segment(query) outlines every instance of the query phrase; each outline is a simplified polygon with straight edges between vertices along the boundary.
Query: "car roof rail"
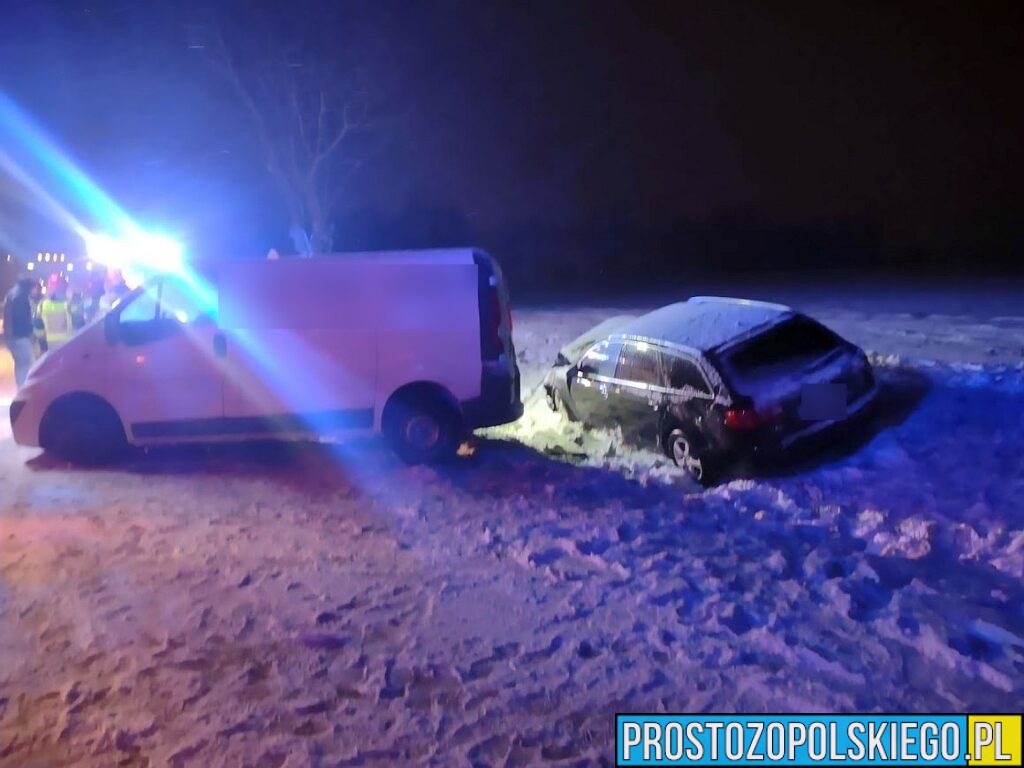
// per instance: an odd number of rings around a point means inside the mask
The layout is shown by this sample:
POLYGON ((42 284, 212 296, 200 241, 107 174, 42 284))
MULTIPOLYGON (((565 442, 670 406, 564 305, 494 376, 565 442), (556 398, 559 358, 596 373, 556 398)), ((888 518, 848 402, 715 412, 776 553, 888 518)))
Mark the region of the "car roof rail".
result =
POLYGON ((793 311, 791 307, 782 304, 757 300, 731 297, 715 296, 695 296, 688 299, 688 303, 725 303, 774 309, 783 312, 789 312, 793 311))

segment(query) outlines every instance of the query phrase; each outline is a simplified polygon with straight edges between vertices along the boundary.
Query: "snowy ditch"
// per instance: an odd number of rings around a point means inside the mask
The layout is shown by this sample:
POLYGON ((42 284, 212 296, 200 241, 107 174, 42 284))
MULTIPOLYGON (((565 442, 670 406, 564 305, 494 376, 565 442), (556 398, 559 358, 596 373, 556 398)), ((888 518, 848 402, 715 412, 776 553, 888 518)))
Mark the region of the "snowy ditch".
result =
MULTIPOLYGON (((346 446, 157 452, 103 473, 71 470, 2 441, 0 463, 4 513, 0 524, 0 764, 311 765, 610 763, 614 711, 1013 711, 1024 697, 1024 394, 1019 324, 940 322, 950 344, 931 356, 891 318, 843 316, 836 328, 871 351, 887 398, 876 423, 851 442, 756 478, 741 478, 707 491, 683 478, 663 455, 623 450, 615 435, 586 433, 565 424, 536 396, 520 424, 479 435, 474 454, 443 468, 405 468, 375 442, 346 446), (981 334, 996 352, 979 361, 961 353, 981 334)), ((530 391, 562 343, 615 309, 519 311, 515 335, 530 391)))

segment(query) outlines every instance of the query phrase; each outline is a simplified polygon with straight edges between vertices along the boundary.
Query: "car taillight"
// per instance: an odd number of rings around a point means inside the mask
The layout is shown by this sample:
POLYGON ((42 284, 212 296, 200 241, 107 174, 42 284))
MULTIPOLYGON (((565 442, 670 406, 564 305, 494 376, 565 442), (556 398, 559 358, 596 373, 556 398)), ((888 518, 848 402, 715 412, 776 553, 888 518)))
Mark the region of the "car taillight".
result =
POLYGON ((741 430, 753 429, 761 425, 761 417, 755 409, 735 409, 731 408, 725 411, 724 423, 726 427, 730 429, 741 430))
POLYGON ((777 408, 765 408, 761 409, 751 408, 730 408, 725 411, 724 423, 727 428, 737 430, 752 430, 777 421, 781 414, 781 410, 777 408))

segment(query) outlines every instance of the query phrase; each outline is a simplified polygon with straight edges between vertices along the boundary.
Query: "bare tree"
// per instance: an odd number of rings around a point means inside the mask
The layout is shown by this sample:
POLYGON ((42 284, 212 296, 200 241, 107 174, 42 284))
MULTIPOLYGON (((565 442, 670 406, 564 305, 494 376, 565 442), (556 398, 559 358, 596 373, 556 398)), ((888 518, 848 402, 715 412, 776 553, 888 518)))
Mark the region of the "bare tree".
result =
POLYGON ((334 236, 334 221, 338 198, 352 172, 361 164, 356 135, 367 127, 367 101, 358 81, 359 73, 343 49, 338 28, 346 21, 330 9, 344 4, 316 4, 315 12, 300 0, 293 6, 262 11, 246 5, 246 11, 190 28, 189 46, 203 51, 209 63, 229 85, 248 116, 271 174, 285 201, 290 222, 290 234, 300 256, 331 252, 334 236))

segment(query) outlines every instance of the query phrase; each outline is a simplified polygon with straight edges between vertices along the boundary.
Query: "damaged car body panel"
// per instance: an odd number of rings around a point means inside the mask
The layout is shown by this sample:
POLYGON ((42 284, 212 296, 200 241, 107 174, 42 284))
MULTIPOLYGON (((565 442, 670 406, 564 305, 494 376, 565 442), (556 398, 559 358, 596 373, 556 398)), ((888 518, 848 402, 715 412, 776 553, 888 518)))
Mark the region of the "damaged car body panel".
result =
POLYGON ((812 319, 785 306, 738 299, 700 297, 661 308, 636 319, 599 326, 580 338, 593 340, 573 363, 562 354, 544 384, 550 406, 589 427, 621 430, 624 441, 644 447, 657 447, 702 482, 713 483, 739 461, 786 450, 798 442, 849 421, 864 411, 878 391, 865 353, 812 319))

